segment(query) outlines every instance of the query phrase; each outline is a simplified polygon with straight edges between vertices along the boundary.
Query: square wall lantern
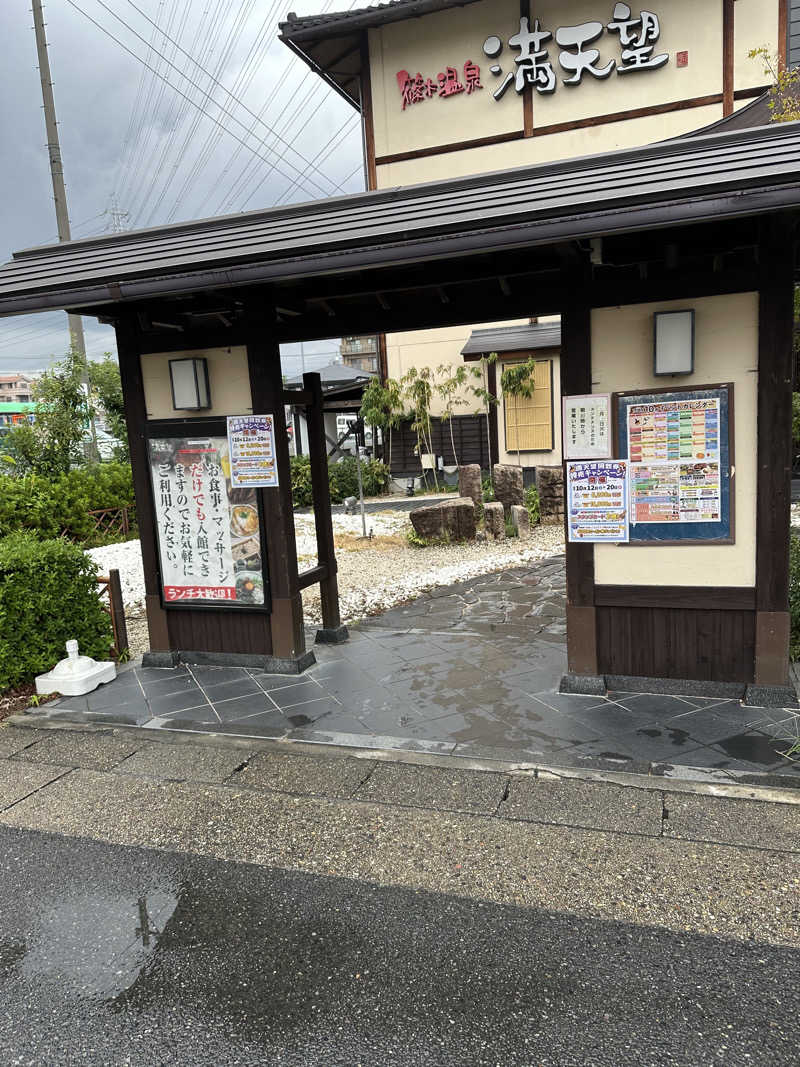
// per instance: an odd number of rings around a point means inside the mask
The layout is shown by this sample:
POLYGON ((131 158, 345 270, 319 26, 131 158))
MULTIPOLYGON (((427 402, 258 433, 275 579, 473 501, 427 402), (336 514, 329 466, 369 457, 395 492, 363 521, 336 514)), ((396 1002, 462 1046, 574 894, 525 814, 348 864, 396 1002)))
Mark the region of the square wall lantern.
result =
POLYGON ((207 362, 206 358, 169 359, 169 367, 174 410, 203 410, 211 407, 207 362))
POLYGON ((694 309, 654 313, 654 372, 655 376, 692 374, 694 370, 695 318, 694 309))

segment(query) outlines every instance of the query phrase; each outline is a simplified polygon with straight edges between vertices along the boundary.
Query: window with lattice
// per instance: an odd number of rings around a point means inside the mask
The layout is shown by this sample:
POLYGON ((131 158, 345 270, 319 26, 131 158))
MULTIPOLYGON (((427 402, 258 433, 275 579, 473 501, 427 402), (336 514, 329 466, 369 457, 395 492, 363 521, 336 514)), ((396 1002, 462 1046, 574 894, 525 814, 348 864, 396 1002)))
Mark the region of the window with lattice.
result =
POLYGON ((533 393, 531 397, 503 397, 505 423, 506 452, 516 452, 551 451, 553 446, 552 360, 540 360, 535 363, 533 393))

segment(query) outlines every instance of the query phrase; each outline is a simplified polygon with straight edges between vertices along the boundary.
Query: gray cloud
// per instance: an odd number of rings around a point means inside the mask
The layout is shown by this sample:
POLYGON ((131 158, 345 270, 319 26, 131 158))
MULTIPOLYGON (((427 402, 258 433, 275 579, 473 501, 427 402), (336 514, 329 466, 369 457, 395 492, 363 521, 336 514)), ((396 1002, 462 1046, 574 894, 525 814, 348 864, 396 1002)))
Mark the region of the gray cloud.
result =
MULTIPOLYGON (((215 111, 226 128, 224 132, 169 88, 147 75, 141 105, 151 84, 150 104, 127 147, 124 142, 142 80, 142 66, 67 3, 50 1, 45 10, 64 168, 74 238, 112 231, 112 193, 118 193, 120 211, 130 213, 125 227, 180 220, 321 197, 319 188, 299 182, 293 168, 308 172, 307 164, 258 124, 259 153, 276 165, 273 169, 239 144, 234 134, 254 145, 257 140, 246 132, 255 120, 218 90, 215 97, 245 125, 215 111)), ((327 191, 341 184, 349 193, 362 189, 360 133, 356 113, 277 40, 277 22, 285 17, 284 1, 234 0, 229 6, 213 0, 135 0, 137 6, 166 28, 172 15, 170 34, 211 70, 221 59, 226 38, 239 15, 243 27, 219 79, 229 89, 243 70, 266 17, 270 15, 269 33, 263 36, 253 79, 240 97, 256 115, 269 99, 264 118, 309 161, 348 123, 314 180, 327 191), (214 28, 207 55, 200 51, 207 20, 225 9, 228 17, 214 28)), ((1 83, 4 102, 0 115, 0 141, 6 148, 0 173, 0 201, 3 205, 0 253, 4 262, 17 250, 57 240, 31 14, 26 5, 5 2, 0 17, 5 44, 1 83)), ((0 371, 40 369, 63 355, 69 343, 65 316, 58 312, 0 320, 0 371)), ((94 0, 75 2, 141 57, 158 60, 94 0)), ((84 321, 89 358, 115 351, 114 331, 89 319, 84 321)), ((126 0, 103 0, 149 43, 153 30, 126 0)), ((291 0, 298 15, 351 7, 347 0, 291 0)), ((334 341, 305 345, 308 370, 334 357, 337 345, 334 341)), ((160 41, 158 46, 193 80, 209 88, 209 83, 185 57, 160 41)), ((165 76, 210 111, 213 107, 173 69, 165 76)), ((300 372, 299 346, 289 346, 286 373, 300 372)))

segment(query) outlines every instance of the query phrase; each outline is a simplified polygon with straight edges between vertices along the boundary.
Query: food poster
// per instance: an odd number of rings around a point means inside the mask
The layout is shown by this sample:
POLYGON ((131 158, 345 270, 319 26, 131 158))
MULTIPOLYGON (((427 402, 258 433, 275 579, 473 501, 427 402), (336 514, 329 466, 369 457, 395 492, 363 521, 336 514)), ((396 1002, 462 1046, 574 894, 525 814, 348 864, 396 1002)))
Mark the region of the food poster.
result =
POLYGON ((563 398, 563 442, 565 459, 585 459, 608 458, 612 455, 611 437, 610 394, 590 394, 592 395, 568 396, 563 398))
POLYGON ((605 460, 607 461, 567 462, 568 538, 570 542, 594 543, 599 542, 626 543, 629 539, 628 508, 628 466, 625 460, 605 460))
POLYGON ((231 606, 257 606, 265 603, 259 516, 255 490, 231 488, 229 444, 224 436, 198 439, 155 439, 150 441, 150 456, 164 598, 167 603, 225 603, 231 606))
POLYGON ((231 484, 234 489, 245 488, 275 487, 279 484, 276 464, 274 422, 272 415, 245 415, 227 417, 227 433, 230 456, 230 470, 231 484))

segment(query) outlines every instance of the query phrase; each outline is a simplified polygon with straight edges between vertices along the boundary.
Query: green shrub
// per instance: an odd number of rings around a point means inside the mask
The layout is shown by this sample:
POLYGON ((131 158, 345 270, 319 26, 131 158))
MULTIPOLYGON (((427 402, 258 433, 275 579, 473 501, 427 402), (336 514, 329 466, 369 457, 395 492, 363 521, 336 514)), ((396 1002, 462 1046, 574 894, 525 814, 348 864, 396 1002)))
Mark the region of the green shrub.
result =
POLYGON ((514 525, 510 516, 505 519, 505 530, 507 538, 515 538, 519 537, 517 528, 514 525))
POLYGON ((65 644, 68 639, 77 639, 81 653, 100 659, 109 659, 112 642, 111 622, 99 599, 96 581, 96 567, 80 548, 63 539, 40 540, 30 533, 16 533, 0 540, 0 691, 33 679, 34 675, 48 671, 66 655, 65 644))
POLYGON ((790 656, 792 660, 800 660, 800 537, 793 533, 790 539, 789 595, 789 601, 791 621, 790 656))
POLYGON ((531 486, 525 491, 524 500, 524 504, 528 512, 531 524, 532 525, 538 524, 540 520, 540 503, 538 491, 535 486, 531 486))
POLYGON ((495 498, 493 484, 491 480, 489 478, 482 480, 482 486, 483 502, 486 503, 494 502, 495 498))
POLYGON ((104 463, 73 469, 61 475, 49 476, 30 474, 20 478, 6 476, 0 477, 0 537, 26 530, 41 539, 51 539, 63 535, 79 543, 90 545, 108 542, 108 538, 97 539, 93 534, 94 522, 88 512, 95 510, 128 507, 131 524, 135 523, 135 505, 131 469, 127 464, 104 463))
POLYGON ((313 499, 311 478, 310 461, 308 456, 292 456, 290 460, 292 499, 294 508, 305 508, 311 506, 313 499))
MULTIPOLYGON (((332 504, 340 504, 348 496, 358 497, 358 481, 357 462, 355 457, 346 457, 339 462, 329 464, 329 480, 331 500, 332 504)), ((308 455, 291 458, 292 499, 294 507, 300 508, 313 506, 313 495, 311 481, 310 461, 308 455)), ((387 491, 389 483, 389 474, 387 466, 376 459, 362 460, 362 481, 364 496, 379 496, 387 491)))

